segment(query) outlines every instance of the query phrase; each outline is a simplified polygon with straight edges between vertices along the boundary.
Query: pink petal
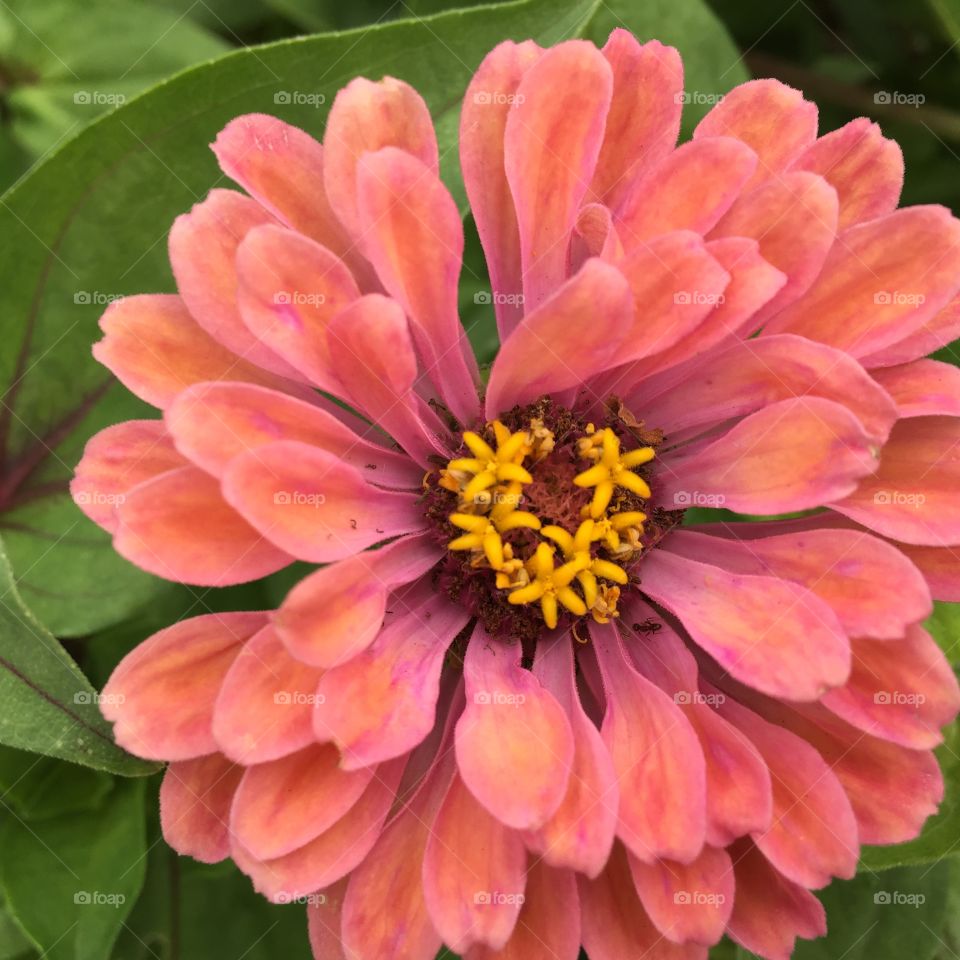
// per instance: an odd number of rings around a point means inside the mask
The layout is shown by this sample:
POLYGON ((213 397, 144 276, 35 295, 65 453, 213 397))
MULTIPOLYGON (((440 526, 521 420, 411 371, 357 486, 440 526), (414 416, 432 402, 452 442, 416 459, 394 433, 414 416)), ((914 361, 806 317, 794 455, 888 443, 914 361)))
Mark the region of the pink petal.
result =
POLYGON ((591 960, 623 960, 632 956, 660 960, 707 960, 707 949, 699 944, 675 944, 663 938, 651 921, 637 896, 632 879, 626 853, 621 844, 617 844, 603 873, 594 880, 578 877, 581 903, 582 931, 582 943, 591 960))
POLYGON ((758 79, 735 87, 701 120, 694 133, 694 139, 723 136, 739 138, 752 148, 759 158, 759 165, 751 181, 756 184, 783 172, 817 138, 817 105, 805 100, 801 92, 772 79, 758 79))
POLYGON ((442 558, 443 550, 430 535, 401 538, 387 545, 326 566, 305 577, 291 590, 274 616, 274 624, 288 650, 299 660, 319 667, 332 668, 348 661, 368 648, 380 631, 392 589, 414 580, 430 570, 442 558))
POLYGON ((380 295, 371 294, 356 301, 333 320, 328 333, 330 354, 346 393, 346 397, 401 445, 407 454, 425 468, 431 467, 431 457, 448 452, 449 434, 437 416, 415 393, 414 386, 417 376, 417 360, 407 321, 399 304, 380 295))
POLYGON ((692 559, 707 556, 717 565, 735 573, 778 577, 803 585, 832 608, 845 632, 852 637, 871 637, 883 640, 901 636, 907 625, 926 618, 933 611, 930 593, 922 577, 906 557, 895 547, 863 531, 836 529, 814 529, 774 536, 738 540, 732 530, 724 530, 719 537, 707 535, 711 525, 701 533, 681 529, 670 536, 669 550, 692 559), (897 592, 890 592, 890 583, 897 583, 897 592))
POLYGON ((697 664, 689 649, 669 625, 659 620, 655 610, 644 603, 634 600, 625 608, 619 629, 628 646, 632 661, 646 677, 671 696, 696 731, 706 762, 706 843, 716 846, 726 846, 737 837, 769 825, 772 814, 770 774, 758 752, 748 739, 712 709, 710 700, 700 693, 697 664), (642 624, 651 621, 660 624, 660 629, 650 633, 641 632, 642 624))
POLYGON ((242 321, 237 304, 237 273, 235 261, 237 249, 249 231, 258 226, 275 222, 272 216, 252 199, 230 190, 217 189, 210 191, 206 199, 175 220, 169 235, 169 255, 179 294, 193 318, 214 339, 245 360, 280 375, 300 379, 299 373, 259 340, 242 321))
POLYGON ((435 172, 403 150, 391 147, 361 157, 357 170, 358 209, 366 252, 387 292, 400 303, 409 319, 426 371, 453 414, 464 424, 472 424, 478 415, 476 363, 458 316, 458 284, 464 243, 461 219, 455 202, 435 172))
POLYGON ((416 157, 435 173, 438 169, 438 148, 428 107, 418 93, 405 82, 387 76, 377 83, 358 76, 338 92, 328 115, 324 140, 324 184, 329 201, 340 221, 352 237, 359 238, 361 233, 358 211, 357 166, 363 154, 389 146, 398 147, 416 157))
POLYGON ((808 147, 793 163, 791 169, 811 171, 824 177, 837 191, 840 202, 840 229, 890 213, 897 207, 903 182, 904 166, 902 151, 895 141, 884 138, 878 126, 866 118, 859 118, 821 137, 808 147))
POLYGON ((236 269, 238 280, 237 300, 243 322, 256 339, 267 346, 313 385, 328 392, 339 393, 340 383, 327 345, 327 328, 333 316, 359 296, 359 291, 347 267, 332 252, 299 233, 272 224, 250 229, 236 252, 236 269))
POLYGON ((628 664, 620 639, 612 626, 590 628, 603 678, 606 709, 600 733, 613 761, 620 792, 618 835, 633 855, 647 862, 663 857, 684 862, 692 862, 703 848, 705 833, 706 774, 702 750, 692 726, 672 699, 628 664))
POLYGON ((870 736, 844 722, 821 705, 803 705, 803 718, 785 718, 781 715, 767 717, 774 723, 784 723, 815 747, 842 784, 856 815, 861 844, 892 844, 904 842, 918 836, 926 819, 935 813, 944 795, 943 777, 933 752, 910 749, 870 736))
POLYGON ((666 392, 643 408, 646 421, 661 426, 670 436, 688 428, 720 422, 747 414, 776 402, 794 397, 817 396, 839 403, 856 415, 871 440, 879 446, 885 441, 897 417, 897 410, 890 398, 857 362, 841 351, 791 334, 736 341, 726 350, 711 353, 700 367, 688 371, 684 389, 666 392))
POLYGON ((613 90, 613 71, 604 56, 589 42, 577 40, 564 42, 544 52, 527 70, 520 84, 506 123, 504 166, 515 204, 521 245, 524 294, 528 313, 542 303, 562 284, 567 275, 567 245, 580 207, 596 167, 613 90))
POLYGON ((657 481, 661 502, 677 507, 690 505, 693 497, 712 496, 717 504, 742 513, 770 515, 814 508, 852 493, 862 478, 877 469, 873 445, 855 416, 840 404, 818 397, 802 397, 773 403, 741 420, 719 439, 684 456, 669 454, 657 460, 657 481))
POLYGON ((960 552, 954 548, 927 547, 897 544, 897 546, 921 572, 929 585, 933 598, 937 600, 952 602, 960 602, 960 552))
MULTIPOLYGON (((625 316, 621 321, 626 333, 623 344, 616 354, 617 362, 629 363, 667 349, 691 334, 723 300, 723 293, 730 280, 730 275, 707 251, 701 237, 689 231, 679 231, 657 238, 638 247, 617 265, 629 282, 634 302, 633 324, 625 316)), ((632 371, 617 371, 615 382, 631 381, 632 371)))
POLYGON ((874 354, 919 329, 950 301, 960 284, 960 223, 943 207, 916 205, 848 229, 832 250, 815 284, 768 325, 767 333, 792 332, 843 349, 858 358, 874 354))
POLYGON ((908 629, 905 638, 888 643, 859 639, 852 641, 853 665, 850 678, 845 685, 829 692, 822 701, 825 706, 855 727, 880 738, 917 749, 931 749, 943 741, 941 728, 952 722, 960 708, 960 691, 955 674, 943 653, 927 632, 917 625, 908 629))
POLYGON ((552 867, 572 869, 594 878, 600 873, 610 854, 616 831, 619 793, 613 764, 599 732, 582 707, 577 689, 570 636, 560 635, 538 641, 534 670, 544 687, 554 695, 566 711, 573 735, 574 751, 566 793, 559 807, 541 828, 524 835, 526 845, 552 867))
POLYGON ((359 470, 319 448, 297 441, 279 441, 242 454, 232 460, 223 478, 223 496, 264 536, 300 559, 318 563, 333 562, 353 555, 385 539, 422 528, 426 524, 412 495, 392 492, 371 487, 359 470))
POLYGON ((389 810, 396 797, 396 791, 406 763, 405 758, 380 766, 359 800, 331 827, 302 847, 284 856, 264 861, 257 859, 234 839, 231 855, 237 866, 252 878, 255 889, 274 903, 288 903, 332 884, 357 867, 367 856, 379 837, 389 810))
POLYGON ((196 382, 226 379, 282 388, 292 386, 291 382, 268 372, 232 352, 208 334, 191 316, 180 297, 174 295, 159 294, 126 297, 112 302, 99 321, 105 337, 93 346, 94 357, 112 371, 124 385, 141 399, 161 409, 165 409, 182 390, 196 382))
POLYGON ((692 140, 671 153, 639 180, 617 216, 617 229, 627 249, 631 250, 653 237, 676 230, 690 230, 703 235, 712 229, 736 199, 756 168, 758 158, 741 140, 726 137, 692 140))
POLYGON ((237 786, 243 773, 243 768, 235 765, 221 754, 215 754, 171 763, 164 774, 159 793, 161 824, 164 840, 180 854, 205 863, 214 863, 228 858, 230 850, 228 823, 230 807, 237 786))
POLYGON ((108 427, 91 437, 69 485, 74 501, 89 518, 111 533, 116 531, 116 506, 124 501, 127 492, 141 483, 167 471, 183 466, 186 462, 176 450, 161 420, 132 420, 108 427))
POLYGON ((488 418, 493 418, 515 405, 533 401, 544 394, 568 390, 606 369, 620 342, 629 328, 629 319, 632 315, 632 298, 627 282, 617 269, 597 259, 591 259, 548 300, 528 315, 502 346, 493 365, 487 390, 486 409, 488 418), (583 324, 584 316, 590 316, 591 324, 583 324))
POLYGON ((521 908, 526 880, 526 853, 519 834, 511 830, 481 806, 459 776, 455 775, 432 827, 423 862, 424 893, 431 920, 442 939, 452 950, 462 954, 474 944, 486 944, 495 949, 503 948, 513 932, 521 908))
POLYGON ((307 910, 309 943, 314 957, 319 957, 325 960, 348 960, 345 952, 341 933, 343 903, 349 877, 344 877, 318 894, 311 895, 307 910))
POLYGON ((331 744, 315 744, 277 760, 248 767, 238 788, 231 810, 230 828, 232 836, 250 855, 262 860, 275 859, 295 851, 334 826, 358 801, 378 771, 376 767, 353 771, 341 769, 339 751, 331 744))
POLYGON ((735 869, 736 896, 728 933, 731 938, 746 949, 771 960, 790 960, 796 939, 815 939, 824 935, 827 929, 825 912, 819 901, 807 890, 783 877, 749 841, 743 840, 731 850, 735 869))
POLYGON ((206 586, 225 586, 259 579, 288 565, 293 558, 264 538, 224 501, 218 482, 207 474, 190 465, 163 473, 131 489, 117 509, 118 526, 113 547, 124 557, 147 571, 170 580, 206 586))
POLYGON ((876 473, 862 480, 853 494, 833 505, 834 509, 882 535, 916 545, 943 546, 960 544, 960 502, 956 495, 960 481, 960 419, 951 417, 923 417, 897 423, 882 452, 876 473))
POLYGON ((267 615, 259 613, 208 614, 184 620, 154 634, 125 656, 114 670, 104 689, 101 704, 103 715, 114 724, 114 735, 120 745, 139 756, 164 760, 188 760, 218 751, 212 728, 213 707, 224 676, 246 640, 264 625, 267 615))
POLYGON ((223 383, 194 384, 183 392, 166 412, 165 419, 179 450, 204 470, 221 478, 234 457, 280 440, 298 441, 318 447, 354 467, 372 482, 388 487, 419 487, 423 472, 409 459, 361 437, 327 410, 277 391, 249 384, 223 383))
POLYGON ((589 257, 596 256, 607 262, 616 264, 623 259, 624 251, 613 222, 610 210, 601 204, 593 203, 582 206, 579 212, 571 241, 570 256, 571 273, 577 272, 589 257))
POLYGON ((368 648, 345 663, 326 672, 317 689, 318 697, 314 714, 314 728, 318 739, 332 739, 343 753, 343 764, 346 769, 354 769, 404 754, 421 742, 434 727, 441 669, 447 649, 469 620, 469 614, 449 601, 445 595, 435 595, 424 603, 422 589, 380 633, 368 648))
POLYGON ((903 418, 937 415, 960 416, 960 369, 951 364, 929 359, 922 359, 898 366, 876 369, 872 371, 873 378, 888 392, 897 405, 899 416, 903 418))
POLYGON ((284 224, 325 246, 350 265, 355 275, 367 280, 371 272, 334 213, 324 187, 324 153, 320 143, 301 129, 264 114, 247 114, 232 120, 218 135, 212 148, 224 173, 236 182, 284 224))
POLYGON ((316 688, 323 672, 290 657, 272 625, 266 626, 249 640, 226 674, 215 704, 213 720, 214 736, 221 750, 236 762, 246 765, 264 763, 297 751, 314 741, 311 720, 316 688))
POLYGON ((574 872, 557 870, 536 859, 529 868, 523 904, 513 933, 503 950, 494 950, 484 945, 473 946, 465 956, 465 960, 530 960, 537 957, 553 960, 576 960, 580 954, 580 906, 574 872))
POLYGON ((849 879, 855 874, 859 851, 858 829, 854 814, 842 785, 820 754, 803 739, 775 724, 767 723, 751 711, 730 699, 719 702, 718 712, 747 735, 760 752, 770 770, 773 792, 773 821, 767 829, 752 835, 757 846, 778 871, 794 882, 809 888, 824 887, 834 876, 849 879))
POLYGON ((422 877, 424 857, 432 823, 445 796, 455 767, 451 753, 447 752, 437 758, 409 803, 389 823, 368 856, 351 874, 344 905, 342 933, 345 948, 351 957, 375 956, 384 960, 434 960, 441 946, 441 940, 433 925, 427 908, 422 877))
POLYGON ((699 857, 689 865, 661 859, 649 865, 630 857, 631 871, 638 895, 652 921, 663 935, 675 943, 691 942, 711 946, 721 939, 733 908, 734 900, 734 878, 732 862, 726 851, 706 845, 699 857))
POLYGON ((650 553, 643 564, 641 590, 676 615, 698 645, 708 652, 727 672, 743 682, 770 695, 792 700, 814 700, 830 687, 845 683, 850 667, 849 643, 832 611, 817 597, 802 586, 772 577, 739 575, 710 564, 693 561, 662 548, 650 553))
POLYGON ((956 297, 936 313, 920 327, 901 339, 889 346, 862 358, 863 365, 868 368, 894 366, 925 357, 960 337, 960 297, 956 297))
POLYGON ((470 206, 483 247, 493 290, 498 295, 494 302, 500 336, 502 342, 520 321, 523 311, 520 240, 514 203, 504 167, 504 139, 507 120, 523 75, 543 52, 532 40, 519 43, 505 41, 493 49, 480 64, 466 91, 461 112, 459 144, 461 168, 470 206))
POLYGON ((613 95, 604 130, 604 137, 590 187, 590 196, 616 210, 630 194, 638 178, 670 153, 676 143, 682 111, 683 67, 678 51, 653 40, 641 45, 626 29, 614 29, 602 51, 613 72, 613 95))
POLYGON ((710 238, 745 237, 757 240, 763 258, 787 277, 787 281, 778 294, 762 307, 752 321, 753 330, 757 329, 768 319, 803 295, 816 280, 836 238, 838 215, 838 200, 836 192, 823 177, 803 172, 792 172, 769 180, 740 198, 710 234, 710 238))
POLYGON ((531 672, 520 665, 521 651, 517 645, 510 646, 491 638, 478 626, 467 648, 464 664, 467 705, 456 727, 456 753, 459 772, 468 788, 487 810, 508 826, 517 829, 538 829, 555 813, 566 793, 574 749, 571 725, 562 706, 531 672))
POLYGON ((723 298, 695 329, 695 335, 682 338, 670 347, 634 364, 630 372, 637 393, 629 395, 628 403, 632 404, 641 397, 657 395, 660 381, 665 379, 670 386, 686 379, 684 370, 668 370, 696 357, 740 333, 752 332, 752 318, 784 285, 787 277, 761 257, 757 241, 746 238, 730 237, 711 241, 706 244, 706 251, 731 277, 723 292, 723 298), (661 378, 655 375, 666 370, 661 378))

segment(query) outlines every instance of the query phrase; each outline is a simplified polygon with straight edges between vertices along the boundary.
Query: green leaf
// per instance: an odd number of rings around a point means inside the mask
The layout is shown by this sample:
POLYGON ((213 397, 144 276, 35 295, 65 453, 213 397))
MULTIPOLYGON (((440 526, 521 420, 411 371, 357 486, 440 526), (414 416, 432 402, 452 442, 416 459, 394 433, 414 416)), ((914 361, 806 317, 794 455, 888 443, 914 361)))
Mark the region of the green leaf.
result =
POLYGON ((901 868, 877 875, 864 873, 849 881, 836 881, 820 893, 828 917, 828 935, 820 940, 799 942, 792 960, 903 960, 931 960, 940 944, 939 932, 943 927, 946 908, 949 865, 945 863, 922 869, 901 868))
POLYGON ((110 726, 99 713, 96 692, 64 649, 23 604, 14 585, 8 560, 0 547, 0 743, 53 757, 57 757, 100 770, 136 777, 151 772, 157 767, 128 755, 114 743, 110 726))
POLYGON ((196 958, 239 958, 243 960, 312 960, 306 929, 306 911, 302 904, 279 906, 270 903, 253 891, 250 881, 229 861, 214 865, 204 865, 178 856, 159 843, 151 852, 143 894, 130 916, 118 940, 113 956, 118 960, 153 960, 177 955, 185 960, 196 958), (180 944, 178 954, 172 953, 173 942, 180 944))
POLYGON ((74 813, 29 824, 10 814, 3 816, 0 836, 4 853, 0 866, 0 879, 10 912, 47 960, 105 960, 140 891, 144 877, 146 862, 143 781, 119 780, 100 808, 90 813, 74 813))
POLYGON ((0 62, 4 75, 12 79, 4 92, 6 107, 4 135, 38 157, 69 133, 151 85, 193 63, 217 56, 230 49, 224 41, 172 11, 134 0, 119 4, 110 0, 45 0, 44 4, 24 0, 5 0, 0 16, 5 27, 0 31, 0 62))
POLYGON ((0 795, 4 807, 23 820, 40 820, 72 812, 96 810, 112 788, 112 778, 104 773, 58 760, 8 748, 0 748, 0 795))

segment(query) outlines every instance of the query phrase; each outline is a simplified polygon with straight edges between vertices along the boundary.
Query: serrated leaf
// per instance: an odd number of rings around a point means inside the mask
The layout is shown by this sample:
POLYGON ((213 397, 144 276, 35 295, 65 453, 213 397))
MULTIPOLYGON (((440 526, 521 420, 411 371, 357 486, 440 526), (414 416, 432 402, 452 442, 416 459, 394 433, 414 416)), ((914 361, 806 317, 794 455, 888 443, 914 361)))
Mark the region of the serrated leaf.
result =
POLYGON ((128 755, 114 743, 110 726, 101 715, 97 705, 97 693, 61 645, 40 623, 22 602, 15 587, 8 559, 0 546, 0 743, 21 749, 67 760, 100 770, 131 776, 140 776, 154 771, 157 766, 128 755))

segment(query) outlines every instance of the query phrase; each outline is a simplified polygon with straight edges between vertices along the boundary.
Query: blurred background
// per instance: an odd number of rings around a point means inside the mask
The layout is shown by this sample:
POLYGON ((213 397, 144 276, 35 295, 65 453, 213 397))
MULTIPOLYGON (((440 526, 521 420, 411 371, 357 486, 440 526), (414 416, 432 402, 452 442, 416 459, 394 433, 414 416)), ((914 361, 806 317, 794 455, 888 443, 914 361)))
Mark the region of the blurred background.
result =
MULTIPOLYGON (((160 839, 156 810, 157 775, 128 779, 7 747, 0 749, 0 960, 155 960, 309 958, 302 906, 272 907, 253 894, 248 881, 229 864, 206 867, 176 857, 160 839), (97 895, 116 898, 84 910, 97 895), (122 868, 114 862, 118 850, 125 852, 122 868)), ((428 16, 451 8, 475 6, 466 0, 0 0, 0 192, 56 157, 83 129, 175 74, 244 47, 428 16)), ((960 0, 714 0, 705 42, 740 51, 712 74, 716 95, 749 75, 773 76, 801 89, 819 106, 823 133, 857 116, 870 116, 901 144, 907 162, 903 203, 944 203, 960 215, 960 0)), ((800 947, 800 960, 851 960, 909 956, 913 960, 956 960, 960 946, 960 886, 952 860, 864 876, 826 893, 832 931, 829 942, 800 947), (878 895, 897 889, 923 892, 912 913, 876 910, 878 895)), ((9 542, 22 595, 98 689, 120 656, 151 632, 201 606, 213 610, 275 606, 299 570, 234 590, 192 591, 153 585, 108 622, 70 622, 28 577, 17 551, 25 521, 7 514, 0 483, 0 530, 9 542)), ((468 226, 469 279, 464 282, 463 311, 481 355, 488 360, 497 346, 489 310, 474 294, 485 288, 482 260, 468 226)), ((616 7, 656 21, 671 21, 671 0, 631 0, 616 7)), ((937 828, 960 839, 958 800, 953 796, 937 828)), ((960 617, 946 612, 941 640, 957 644, 960 617)), ((30 234, 31 219, 6 196, 0 202, 30 234)), ((744 958, 748 955, 724 944, 713 955, 744 958)), ((19 349, 10 336, 0 347, 8 359, 19 349)), ((956 344, 939 354, 960 364, 956 344)), ((159 217, 152 228, 159 237, 168 222, 159 217)), ((8 259, 4 266, 14 275, 21 265, 8 259)), ((37 547, 33 562, 45 563, 37 547)))

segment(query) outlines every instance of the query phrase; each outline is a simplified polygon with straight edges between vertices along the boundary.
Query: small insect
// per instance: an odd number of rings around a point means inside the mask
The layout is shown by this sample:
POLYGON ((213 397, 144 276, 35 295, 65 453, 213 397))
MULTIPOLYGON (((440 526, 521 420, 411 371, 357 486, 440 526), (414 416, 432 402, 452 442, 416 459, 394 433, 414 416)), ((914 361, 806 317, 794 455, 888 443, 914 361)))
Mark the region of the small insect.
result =
POLYGON ((643 633, 654 633, 662 629, 663 624, 660 622, 652 618, 648 618, 641 623, 634 623, 633 628, 636 632, 643 633))

